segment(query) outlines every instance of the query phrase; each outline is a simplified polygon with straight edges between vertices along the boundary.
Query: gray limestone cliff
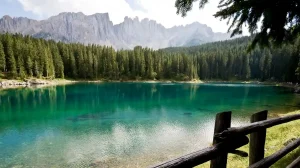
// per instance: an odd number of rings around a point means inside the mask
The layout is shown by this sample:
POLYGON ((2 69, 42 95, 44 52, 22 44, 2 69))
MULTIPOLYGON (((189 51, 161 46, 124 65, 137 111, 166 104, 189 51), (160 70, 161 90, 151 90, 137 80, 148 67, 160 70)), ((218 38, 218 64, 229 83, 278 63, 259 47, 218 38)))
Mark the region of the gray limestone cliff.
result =
POLYGON ((20 33, 26 35, 30 35, 37 38, 51 39, 56 41, 69 42, 77 42, 87 44, 91 43, 95 44, 112 46, 117 49, 131 49, 137 45, 156 49, 169 47, 188 46, 198 45, 204 43, 229 39, 231 35, 224 33, 214 33, 211 28, 203 24, 197 22, 184 26, 177 26, 170 28, 166 28, 155 21, 147 19, 140 20, 137 18, 132 19, 128 17, 125 17, 122 23, 114 25, 107 13, 90 15, 85 15, 82 13, 62 13, 56 16, 53 16, 46 20, 39 21, 22 17, 12 18, 9 16, 5 16, 0 19, 0 32, 20 33))

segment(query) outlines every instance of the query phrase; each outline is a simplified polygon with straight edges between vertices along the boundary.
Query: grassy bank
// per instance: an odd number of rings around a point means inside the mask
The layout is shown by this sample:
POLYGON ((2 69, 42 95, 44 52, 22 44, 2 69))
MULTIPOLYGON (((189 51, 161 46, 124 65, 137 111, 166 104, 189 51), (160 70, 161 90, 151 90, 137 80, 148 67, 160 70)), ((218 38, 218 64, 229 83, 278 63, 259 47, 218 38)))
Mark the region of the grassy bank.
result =
MULTIPOLYGON (((280 125, 267 129, 267 133, 265 149, 265 157, 266 157, 274 153, 284 147, 284 143, 294 138, 299 138, 300 136, 300 120, 280 125)), ((248 161, 248 157, 244 158, 237 156, 238 155, 229 154, 228 159, 228 168, 243 168, 248 167, 249 162, 248 161)), ((272 168, 281 168, 285 167, 298 157, 300 154, 300 148, 297 148, 289 154, 280 160, 274 165, 273 164, 272 168)), ((238 150, 249 152, 249 145, 247 145, 242 147, 238 150)), ((200 166, 197 166, 197 168, 209 168, 210 163, 206 163, 200 166)), ((298 111, 297 111, 281 115, 279 116, 291 115, 296 114, 300 114, 300 110, 298 111)))

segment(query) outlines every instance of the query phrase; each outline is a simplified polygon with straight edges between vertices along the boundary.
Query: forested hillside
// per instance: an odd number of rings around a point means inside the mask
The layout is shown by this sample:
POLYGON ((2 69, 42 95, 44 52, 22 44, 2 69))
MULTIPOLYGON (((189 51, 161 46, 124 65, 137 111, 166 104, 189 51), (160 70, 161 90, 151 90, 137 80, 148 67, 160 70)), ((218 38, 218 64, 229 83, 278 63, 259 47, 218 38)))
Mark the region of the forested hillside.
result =
POLYGON ((17 79, 23 79, 31 77, 44 78, 60 78, 83 79, 94 80, 98 79, 121 80, 150 80, 155 79, 160 80, 164 79, 169 80, 190 80, 194 79, 209 80, 263 80, 297 82, 297 69, 299 60, 300 46, 299 41, 294 45, 290 45, 277 49, 263 49, 257 48, 253 51, 248 53, 246 51, 251 39, 246 37, 228 41, 212 43, 199 46, 184 48, 171 48, 155 51, 148 48, 135 47, 134 50, 115 50, 111 47, 95 45, 69 44, 32 38, 28 36, 5 34, 0 35, 0 72, 2 77, 17 79))
POLYGON ((268 80, 290 82, 297 82, 299 74, 297 71, 300 53, 300 42, 299 38, 294 45, 284 45, 279 48, 262 48, 256 47, 252 52, 247 52, 248 49, 253 39, 249 37, 244 37, 231 40, 227 40, 227 41, 210 43, 198 46, 190 47, 177 47, 164 49, 165 52, 172 53, 178 53, 196 56, 197 58, 197 63, 198 74, 201 79, 218 79, 227 80, 238 79, 243 80, 250 79, 263 81, 268 80))

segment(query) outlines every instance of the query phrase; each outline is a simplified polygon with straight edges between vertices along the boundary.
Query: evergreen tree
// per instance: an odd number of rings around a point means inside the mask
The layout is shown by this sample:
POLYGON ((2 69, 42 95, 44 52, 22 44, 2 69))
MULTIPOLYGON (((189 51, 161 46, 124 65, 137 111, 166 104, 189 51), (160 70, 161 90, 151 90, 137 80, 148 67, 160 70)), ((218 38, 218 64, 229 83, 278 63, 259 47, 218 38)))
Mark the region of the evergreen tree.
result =
POLYGON ((23 45, 24 57, 25 67, 27 75, 27 76, 32 77, 33 75, 33 61, 32 61, 34 57, 35 53, 35 51, 32 41, 30 37, 26 37, 25 42, 27 44, 23 45))
POLYGON ((132 50, 116 50, 111 47, 106 46, 75 44, 67 44, 33 38, 28 36, 5 34, 0 35, 0 73, 5 73, 4 77, 19 78, 35 77, 42 78, 58 78, 87 79, 92 80, 99 79, 122 80, 137 80, 135 79, 151 80, 155 79, 162 80, 191 80, 199 78, 203 80, 229 80, 233 79, 246 80, 270 80, 288 82, 300 82, 299 68, 300 70, 299 58, 300 48, 299 41, 293 45, 285 45, 280 48, 261 49, 257 48, 250 53, 247 53, 247 45, 251 41, 252 37, 245 37, 223 42, 217 42, 190 47, 169 48, 155 51, 148 48, 136 47, 132 50))
POLYGON ((10 77, 15 78, 17 75, 16 61, 14 56, 13 47, 13 40, 11 35, 7 34, 6 34, 4 38, 4 49, 6 57, 6 62, 7 72, 9 73, 10 77))
POLYGON ((56 45, 52 45, 52 51, 53 61, 55 73, 55 77, 58 78, 64 78, 64 67, 62 59, 59 53, 58 49, 56 45))
MULTIPOLYGON (((229 25, 228 32, 232 32, 232 36, 242 33, 243 29, 242 30, 243 25, 247 25, 248 29, 251 34, 254 34, 255 38, 253 40, 251 46, 253 50, 257 42, 262 46, 269 46, 270 41, 277 45, 279 45, 285 42, 293 42, 297 39, 300 32, 300 1, 298 0, 230 0, 219 0, 219 10, 213 15, 222 19, 228 19, 229 25), (258 22, 262 22, 262 26, 257 26, 258 22), (260 27, 260 31, 257 31, 259 27, 260 27)), ((175 5, 177 9, 177 14, 181 14, 182 16, 186 16, 187 12, 191 10, 193 6, 194 2, 199 0, 176 0, 175 5)), ((207 0, 200 0, 200 8, 203 8, 209 1, 207 0)))
POLYGON ((250 56, 244 55, 243 57, 242 72, 242 79, 246 80, 250 78, 251 73, 250 72, 249 57, 250 56))
POLYGON ((3 46, 0 40, 0 73, 3 72, 1 73, 5 72, 6 68, 6 64, 4 51, 3 46))

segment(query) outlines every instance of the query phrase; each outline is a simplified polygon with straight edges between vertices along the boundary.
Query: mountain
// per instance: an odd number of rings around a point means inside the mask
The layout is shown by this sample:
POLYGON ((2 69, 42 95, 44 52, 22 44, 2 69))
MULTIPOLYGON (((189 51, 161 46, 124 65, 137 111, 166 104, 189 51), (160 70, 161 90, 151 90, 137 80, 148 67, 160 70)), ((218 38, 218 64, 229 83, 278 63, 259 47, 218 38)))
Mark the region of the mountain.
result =
POLYGON ((9 16, 5 16, 0 19, 0 32, 19 33, 26 35, 30 35, 37 38, 51 39, 56 41, 69 42, 77 42, 86 44, 93 43, 93 44, 108 45, 112 46, 117 49, 131 49, 135 46, 139 45, 144 47, 148 47, 156 49, 161 48, 183 46, 192 46, 215 41, 225 40, 230 38, 230 35, 225 33, 214 33, 211 28, 204 24, 201 24, 197 22, 184 26, 176 26, 171 28, 167 28, 153 20, 145 19, 140 21, 137 17, 133 19, 126 17, 122 23, 114 25, 110 19, 108 13, 88 15, 87 16, 80 12, 78 13, 61 13, 57 16, 53 16, 46 20, 39 21, 22 17, 12 18, 9 16))

